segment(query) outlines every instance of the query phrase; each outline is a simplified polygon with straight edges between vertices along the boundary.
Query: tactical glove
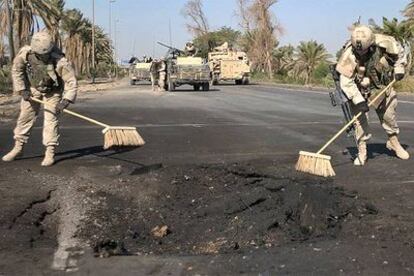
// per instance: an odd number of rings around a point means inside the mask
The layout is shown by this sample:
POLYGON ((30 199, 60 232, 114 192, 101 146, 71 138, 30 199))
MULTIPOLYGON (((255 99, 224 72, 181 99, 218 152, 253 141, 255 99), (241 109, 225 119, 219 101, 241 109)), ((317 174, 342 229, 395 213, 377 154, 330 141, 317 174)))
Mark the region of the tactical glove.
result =
POLYGON ((31 91, 29 90, 23 90, 21 93, 21 95, 23 99, 23 100, 28 101, 30 100, 31 96, 31 91))
POLYGON ((369 112, 369 107, 366 101, 364 101, 362 102, 357 104, 356 107, 357 111, 360 112, 364 113, 369 112))
POLYGON ((64 99, 59 103, 57 104, 56 109, 56 115, 60 115, 63 111, 65 109, 69 106, 70 102, 69 100, 65 99, 64 99))
POLYGON ((405 75, 401 73, 396 73, 395 76, 395 80, 397 81, 401 81, 403 79, 405 75))

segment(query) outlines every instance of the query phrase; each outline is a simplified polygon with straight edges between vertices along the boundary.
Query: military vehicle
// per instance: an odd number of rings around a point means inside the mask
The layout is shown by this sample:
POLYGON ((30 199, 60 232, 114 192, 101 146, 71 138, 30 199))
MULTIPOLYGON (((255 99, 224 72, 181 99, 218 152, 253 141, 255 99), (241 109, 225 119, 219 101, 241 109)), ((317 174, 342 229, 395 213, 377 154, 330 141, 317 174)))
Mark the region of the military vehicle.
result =
POLYGON ((221 81, 235 81, 235 85, 245 85, 249 84, 250 79, 250 70, 251 70, 248 58, 246 52, 237 51, 229 48, 227 43, 220 46, 215 48, 214 51, 208 54, 208 58, 210 69, 212 73, 212 81, 214 85, 218 84, 221 81))
POLYGON ((133 85, 137 84, 137 82, 142 81, 151 81, 150 72, 151 62, 142 62, 137 59, 131 58, 130 63, 129 72, 130 84, 133 85))
POLYGON ((167 53, 165 58, 166 64, 166 90, 170 91, 174 91, 179 86, 187 84, 193 86, 194 91, 209 91, 211 78, 210 69, 208 63, 199 57, 186 57, 183 51, 164 44, 159 42, 157 43, 169 49, 167 53))

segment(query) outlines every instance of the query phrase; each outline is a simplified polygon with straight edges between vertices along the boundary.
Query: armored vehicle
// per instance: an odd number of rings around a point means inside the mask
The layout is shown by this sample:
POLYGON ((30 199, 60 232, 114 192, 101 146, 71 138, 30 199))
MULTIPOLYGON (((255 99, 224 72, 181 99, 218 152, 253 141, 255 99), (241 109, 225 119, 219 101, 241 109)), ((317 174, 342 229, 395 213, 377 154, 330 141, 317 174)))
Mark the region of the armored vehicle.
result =
POLYGON ((245 52, 238 51, 228 48, 228 44, 226 43, 221 46, 216 47, 214 51, 208 54, 208 58, 210 69, 212 73, 212 81, 215 86, 220 81, 235 81, 235 84, 239 85, 241 84, 245 85, 249 84, 250 72, 250 66, 248 58, 245 52))
POLYGON ((183 51, 166 45, 159 42, 159 44, 169 49, 165 58, 166 62, 166 89, 169 91, 173 91, 179 86, 187 84, 193 86, 194 91, 209 91, 211 78, 210 69, 208 63, 200 57, 186 57, 183 51))
POLYGON ((150 72, 151 62, 141 62, 137 59, 136 59, 131 63, 130 61, 129 76, 130 80, 130 84, 133 85, 137 84, 137 82, 142 81, 151 81, 150 72))

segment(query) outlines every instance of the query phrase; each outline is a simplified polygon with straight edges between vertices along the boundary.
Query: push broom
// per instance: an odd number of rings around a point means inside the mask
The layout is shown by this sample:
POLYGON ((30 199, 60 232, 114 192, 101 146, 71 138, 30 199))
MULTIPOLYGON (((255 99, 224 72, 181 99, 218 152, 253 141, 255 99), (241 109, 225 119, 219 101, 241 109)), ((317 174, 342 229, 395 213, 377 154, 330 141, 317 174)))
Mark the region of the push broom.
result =
MULTIPOLYGON (((135 127, 113 126, 108 125, 88 117, 82 115, 64 108, 63 112, 97 125, 98 125, 104 128, 103 132, 104 136, 104 150, 114 147, 137 147, 144 146, 145 142, 138 132, 135 127)), ((31 97, 31 100, 38 103, 50 106, 54 106, 53 105, 38 99, 31 97)))
MULTIPOLYGON (((360 112, 351 120, 338 132, 316 153, 300 151, 298 160, 296 166, 296 170, 302 172, 313 174, 318 176, 327 177, 332 177, 336 175, 331 164, 331 156, 322 154, 325 150, 328 147, 360 117, 364 113, 360 112)), ((379 99, 393 86, 396 81, 394 79, 390 84, 371 101, 369 102, 368 106, 371 106, 379 99)))

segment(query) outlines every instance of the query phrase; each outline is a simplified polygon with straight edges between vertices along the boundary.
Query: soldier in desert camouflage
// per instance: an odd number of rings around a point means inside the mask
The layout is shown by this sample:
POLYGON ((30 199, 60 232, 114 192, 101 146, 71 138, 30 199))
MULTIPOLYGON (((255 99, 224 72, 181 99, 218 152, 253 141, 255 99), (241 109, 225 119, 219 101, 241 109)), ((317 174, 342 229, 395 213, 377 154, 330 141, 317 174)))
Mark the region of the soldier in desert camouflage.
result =
POLYGON ((78 84, 72 67, 67 60, 61 50, 56 47, 50 34, 45 31, 34 33, 30 45, 22 47, 13 62, 12 72, 12 76, 14 92, 22 96, 22 100, 20 104, 20 113, 14 133, 15 144, 12 150, 1 159, 6 162, 14 161, 22 153, 24 145, 28 142, 31 131, 40 111, 40 104, 35 102, 31 101, 31 96, 49 103, 44 108, 43 144, 46 148, 45 152, 45 156, 41 164, 43 166, 50 166, 54 164, 55 160, 55 150, 59 143, 59 114, 66 108, 76 100, 78 84))

